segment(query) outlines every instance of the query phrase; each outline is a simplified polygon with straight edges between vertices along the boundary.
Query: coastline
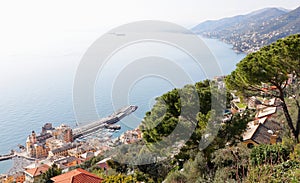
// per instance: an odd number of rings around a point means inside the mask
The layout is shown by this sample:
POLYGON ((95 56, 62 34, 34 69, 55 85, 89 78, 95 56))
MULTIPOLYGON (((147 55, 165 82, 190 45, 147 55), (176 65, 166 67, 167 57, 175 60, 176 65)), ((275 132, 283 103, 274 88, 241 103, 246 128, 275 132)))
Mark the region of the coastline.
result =
MULTIPOLYGON (((100 149, 105 146, 110 146, 107 144, 114 141, 118 138, 114 138, 113 135, 114 132, 118 132, 121 128, 119 125, 118 128, 115 128, 114 124, 118 122, 122 119, 136 111, 136 109, 139 107, 130 105, 131 106, 124 107, 116 111, 110 115, 104 118, 102 118, 97 121, 82 125, 73 129, 72 141, 77 142, 81 145, 82 143, 86 143, 93 140, 97 140, 102 143, 98 144, 98 148, 100 149), (87 132, 83 131, 87 129, 89 130, 87 132)), ((27 153, 32 151, 28 150, 27 143, 30 136, 29 136, 26 142, 26 147, 20 148, 22 146, 18 145, 20 151, 12 150, 10 154, 2 155, 0 157, 0 162, 7 161, 12 162, 12 165, 7 169, 5 173, 0 172, 0 174, 6 174, 10 175, 24 170, 24 166, 25 167, 35 162, 39 162, 44 161, 48 159, 50 155, 49 154, 45 157, 41 158, 36 157, 36 159, 27 153)), ((35 138, 44 137, 46 134, 47 138, 52 137, 52 135, 47 135, 50 132, 55 129, 66 128, 71 129, 63 124, 62 123, 59 127, 53 128, 51 123, 46 123, 42 128, 42 132, 35 138)), ((32 131, 32 135, 35 135, 34 131, 32 131)), ((67 144, 63 144, 62 147, 65 145, 67 144)))
MULTIPOLYGON (((23 109, 22 105, 16 105, 21 107, 9 109, 7 110, 13 111, 12 116, 8 115, 2 108, 3 116, 7 116, 11 121, 5 129, 5 131, 12 131, 13 139, 7 135, 2 137, 2 139, 8 139, 3 143, 2 153, 6 153, 10 149, 17 149, 17 144, 23 143, 26 139, 26 132, 30 132, 32 130, 38 131, 45 120, 53 122, 53 126, 58 126, 63 121, 67 121, 64 123, 75 128, 75 123, 74 115, 68 103, 71 103, 71 98, 69 98, 69 93, 62 94, 55 92, 51 96, 62 96, 55 100, 57 101, 64 101, 62 106, 58 104, 46 103, 48 102, 41 99, 39 103, 33 102, 32 107, 30 102, 24 107, 28 107, 23 109), (20 121, 28 121, 27 125, 24 126, 20 121), (21 110, 20 116, 15 116, 17 111, 21 110), (52 105, 56 107, 52 109, 48 107, 52 105), (18 130, 11 130, 16 128, 18 130), (35 110, 32 110, 33 106, 35 110), (30 109, 31 112, 27 111, 30 109)), ((234 68, 232 67, 243 57, 243 53, 238 55, 231 49, 230 50, 231 45, 226 44, 218 40, 206 39, 205 41, 207 45, 212 51, 224 70, 225 73, 231 72, 234 68)), ((141 85, 141 88, 134 95, 134 102, 139 102, 139 109, 136 114, 141 119, 144 111, 148 111, 148 104, 149 100, 145 97, 143 87, 145 85, 141 85)), ((118 132, 115 132, 111 138, 117 138, 126 131, 133 129, 121 122, 122 129, 118 132)), ((102 101, 101 105, 105 105, 105 109, 99 108, 102 114, 106 115, 110 113, 111 109, 105 100, 105 98, 98 98, 102 101)), ((13 162, 11 159, 6 161, 0 162, 0 166, 3 170, 6 167, 11 166, 13 162)), ((168 88, 161 87, 160 91, 156 91, 157 95, 168 90, 168 88)), ((196 73, 198 75, 193 76, 197 81, 200 74, 196 73)), ((69 91, 68 86, 61 91, 69 91)), ((7 120, 3 118, 3 124, 7 124, 7 120)), ((17 106, 13 103, 8 103, 9 106, 17 106)), ((44 93, 39 92, 38 99, 44 93)), ((3 105, 7 103, 6 100, 2 100, 3 105)), ((20 103, 26 103, 26 101, 19 100, 20 103)), ((50 97, 51 101, 56 101, 51 98, 50 97)), ((48 94, 46 98, 49 98, 48 94)), ((24 100, 23 94, 22 97, 24 100)))

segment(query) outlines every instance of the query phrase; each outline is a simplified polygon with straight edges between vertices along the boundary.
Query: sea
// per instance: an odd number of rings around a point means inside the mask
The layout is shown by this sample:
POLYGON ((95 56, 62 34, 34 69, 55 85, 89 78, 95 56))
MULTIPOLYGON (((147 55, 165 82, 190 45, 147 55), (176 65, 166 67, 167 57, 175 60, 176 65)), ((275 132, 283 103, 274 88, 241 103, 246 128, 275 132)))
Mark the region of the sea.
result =
MULTIPOLYGON (((73 53, 72 52, 45 56, 36 54, 18 55, 13 55, 0 60, 0 154, 7 154, 13 149, 18 149, 19 144, 24 145, 27 137, 33 130, 39 133, 43 125, 48 122, 52 123, 54 127, 62 124, 66 124, 73 127, 81 123, 76 117, 73 105, 73 97, 74 93, 73 88, 74 81, 78 66, 85 51, 73 53)), ((114 112, 122 103, 115 101, 115 96, 111 93, 118 94, 126 97, 124 106, 129 104, 138 106, 138 110, 133 113, 134 118, 130 121, 123 120, 117 123, 123 128, 113 136, 117 136, 126 131, 135 128, 142 120, 146 112, 149 111, 155 102, 155 98, 170 90, 177 87, 181 87, 185 84, 191 84, 206 79, 204 71, 187 56, 179 50, 169 46, 156 43, 144 43, 131 46, 120 51, 111 58, 107 65, 98 74, 95 85, 95 97, 94 95, 95 107, 99 118, 107 116, 114 112), (145 72, 144 77, 140 78, 124 88, 120 90, 112 92, 115 83, 118 83, 118 74, 128 67, 137 53, 141 55, 149 56, 153 55, 167 58, 175 63, 187 73, 191 79, 191 82, 184 83, 180 86, 175 85, 171 79, 145 72)), ((237 53, 233 50, 231 45, 226 44, 215 39, 201 38, 210 50, 221 68, 223 75, 228 74, 235 69, 236 64, 246 56, 244 53, 237 53)), ((12 160, 0 161, 0 174, 8 172, 13 163, 12 160)), ((98 119, 90 119, 88 113, 86 119, 92 121, 98 119)), ((166 73, 173 71, 166 69, 166 73)), ((83 50, 87 48, 80 48, 83 50)))

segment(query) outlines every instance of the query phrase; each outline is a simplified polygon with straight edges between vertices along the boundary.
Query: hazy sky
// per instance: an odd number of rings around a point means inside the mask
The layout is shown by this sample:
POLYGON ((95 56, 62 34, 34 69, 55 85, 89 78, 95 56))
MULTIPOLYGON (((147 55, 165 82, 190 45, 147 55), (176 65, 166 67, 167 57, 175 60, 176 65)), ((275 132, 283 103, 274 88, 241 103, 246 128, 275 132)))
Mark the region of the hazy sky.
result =
POLYGON ((64 54, 78 48, 80 52, 102 34, 110 29, 125 23, 141 20, 159 20, 168 21, 182 25, 189 28, 205 20, 212 19, 217 19, 225 17, 248 13, 255 10, 267 7, 281 7, 289 9, 294 9, 300 5, 300 0, 211 0, 207 1, 195 0, 115 0, 76 1, 74 0, 66 1, 60 0, 42 1, 24 0, 18 1, 11 0, 7 1, 0 1, 0 58, 24 54, 28 55, 59 54, 64 54))

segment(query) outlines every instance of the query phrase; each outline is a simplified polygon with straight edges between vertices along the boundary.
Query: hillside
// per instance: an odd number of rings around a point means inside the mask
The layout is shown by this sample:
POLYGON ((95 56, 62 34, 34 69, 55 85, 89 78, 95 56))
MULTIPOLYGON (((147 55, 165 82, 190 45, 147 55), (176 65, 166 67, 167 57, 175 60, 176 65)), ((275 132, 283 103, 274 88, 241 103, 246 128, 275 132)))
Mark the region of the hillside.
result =
POLYGON ((256 51, 260 48, 288 35, 295 34, 300 32, 300 6, 296 10, 289 11, 279 8, 269 8, 263 9, 244 15, 240 15, 228 18, 212 21, 206 21, 194 27, 192 31, 205 37, 216 38, 233 45, 233 49, 239 52, 243 52, 247 53, 256 51))

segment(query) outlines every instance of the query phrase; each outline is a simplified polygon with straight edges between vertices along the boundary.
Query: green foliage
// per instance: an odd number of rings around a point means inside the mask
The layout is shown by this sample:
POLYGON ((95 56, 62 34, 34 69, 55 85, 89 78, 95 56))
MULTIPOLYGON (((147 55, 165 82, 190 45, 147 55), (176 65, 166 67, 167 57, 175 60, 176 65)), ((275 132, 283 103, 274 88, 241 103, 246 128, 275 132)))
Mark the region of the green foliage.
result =
MULTIPOLYGON (((199 153, 199 143, 207 126, 213 124, 210 120, 216 113, 216 111, 211 111, 211 106, 212 96, 211 92, 215 92, 215 88, 212 88, 209 81, 205 81, 194 84, 200 101, 200 107, 195 116, 184 115, 188 122, 192 123, 196 123, 196 127, 191 137, 174 157, 175 157, 171 162, 172 166, 165 164, 161 169, 155 164, 144 166, 138 166, 138 169, 143 172, 150 175, 156 182, 153 171, 158 173, 162 171, 167 172, 173 170, 169 175, 170 176, 169 181, 173 182, 176 180, 189 180, 190 182, 212 180, 215 169, 215 165, 212 161, 212 155, 214 151, 220 148, 224 148, 226 144, 234 145, 241 141, 241 135, 247 127, 247 123, 252 119, 252 111, 247 110, 241 114, 234 115, 232 119, 221 125, 217 136, 209 146, 203 152, 199 153), (179 170, 183 168, 185 171, 181 172, 179 170)), ((180 92, 185 91, 187 95, 192 96, 189 85, 181 89, 175 89, 156 99, 156 103, 149 113, 147 113, 141 126, 141 130, 143 131, 143 137, 148 145, 160 140, 169 135, 178 124, 179 114, 182 115, 180 109, 180 105, 182 101, 178 96, 180 92), (165 104, 165 101, 170 102, 170 103, 165 104)), ((197 106, 194 100, 189 100, 190 104, 185 104, 185 106, 197 106)), ((227 92, 227 101, 232 100, 231 95, 227 92)), ((162 173, 160 177, 165 177, 162 173)))
POLYGON ((188 85, 181 89, 175 89, 157 98, 155 104, 149 113, 148 111, 140 127, 143 133, 143 137, 147 143, 151 143, 159 141, 164 137, 168 136, 174 129, 178 124, 179 120, 179 116, 187 122, 186 124, 188 127, 189 123, 196 123, 196 116, 198 112, 206 115, 210 111, 211 107, 211 96, 210 85, 209 81, 198 82, 195 86, 188 85), (183 112, 181 108, 183 105, 186 110, 183 112), (199 105, 199 110, 195 109, 199 105))
POLYGON ((76 166, 71 168, 72 169, 81 168, 91 172, 98 169, 98 165, 97 167, 96 163, 102 160, 103 158, 104 160, 104 156, 100 155, 93 157, 90 159, 85 161, 79 165, 76 166))
MULTIPOLYGON (((231 73, 226 79, 226 83, 228 88, 237 90, 243 93, 249 90, 260 91, 261 83, 265 83, 277 86, 277 84, 284 84, 288 78, 287 74, 291 74, 295 72, 297 77, 299 77, 300 71, 299 63, 300 53, 300 34, 296 34, 280 40, 270 45, 263 48, 257 52, 249 54, 241 61, 237 65, 236 70, 231 73)), ((281 87, 280 85, 277 87, 281 87)))
POLYGON ((290 158, 291 160, 300 162, 300 144, 298 144, 294 146, 294 151, 290 153, 290 158))
POLYGON ((300 114, 299 93, 300 65, 300 34, 296 34, 279 40, 274 43, 263 48, 257 52, 249 54, 241 61, 237 65, 236 70, 226 77, 225 81, 228 88, 233 89, 246 96, 255 95, 257 96, 263 93, 263 95, 280 99, 282 108, 288 125, 296 141, 299 142, 298 138, 300 131, 300 114), (297 111, 296 109, 297 119, 292 120, 291 111, 288 109, 285 98, 291 95, 295 100, 297 104, 297 111), (265 87, 274 86, 276 90, 264 90, 262 84, 267 85, 265 87), (287 83, 290 75, 294 81, 294 84, 288 86, 287 83))
POLYGON ((119 175, 115 175, 107 176, 103 181, 103 183, 122 183, 120 182, 125 183, 133 183, 137 181, 137 180, 133 175, 129 175, 117 174, 119 175))
MULTIPOLYGON (((217 92, 216 88, 212 87, 212 81, 207 80, 193 85, 188 85, 181 89, 175 89, 157 98, 154 106, 145 116, 140 128, 143 133, 144 144, 149 148, 138 151, 132 151, 125 147, 120 149, 116 154, 125 160, 129 157, 142 158, 152 160, 158 157, 140 157, 143 151, 155 151, 163 157, 165 148, 153 145, 166 139, 180 123, 184 121, 182 129, 187 129, 191 124, 196 126, 191 137, 180 149, 179 153, 175 154, 173 158, 167 158, 159 163, 150 163, 146 165, 130 166, 125 163, 110 162, 111 167, 121 174, 113 178, 119 180, 130 172, 135 172, 132 176, 135 180, 148 182, 152 180, 156 182, 162 182, 165 178, 167 183, 181 182, 298 182, 300 177, 299 165, 300 147, 294 145, 289 138, 285 137, 282 144, 272 145, 260 145, 251 149, 239 144, 242 140, 241 135, 247 128, 247 123, 253 119, 254 111, 247 109, 243 112, 233 115, 231 119, 221 124, 217 134, 206 149, 199 151, 199 144, 209 125, 213 125, 215 121, 209 121, 221 111, 211 111, 212 102, 217 92), (182 112, 182 106, 188 108, 187 112, 182 112), (196 88, 197 96, 193 95, 193 88, 196 88), (194 106, 200 106, 196 110, 194 106)), ((263 95, 279 98, 283 104, 283 114, 292 133, 297 137, 300 129, 299 107, 294 101, 295 111, 288 108, 289 104, 285 101, 287 96, 291 96, 296 93, 295 88, 285 85, 289 73, 295 78, 300 78, 300 35, 293 35, 268 46, 255 53, 250 54, 237 65, 237 69, 226 78, 226 83, 229 88, 234 89, 245 96, 260 95, 263 83, 277 88, 263 95)), ((228 104, 232 97, 228 92, 226 99, 228 104)))
POLYGON ((188 180, 186 176, 184 175, 179 171, 176 171, 174 172, 167 177, 165 182, 168 183, 177 183, 181 182, 179 183, 184 183, 188 182, 188 180))
POLYGON ((202 182, 209 179, 209 170, 207 166, 207 162, 204 156, 203 157, 203 153, 199 152, 196 156, 195 159, 190 159, 184 163, 184 165, 182 169, 172 172, 167 176, 166 181, 167 183, 180 182, 194 183, 195 182, 202 182))
POLYGON ((166 177, 166 182, 174 182, 178 181, 189 182, 193 183, 194 182, 233 182, 240 181, 246 177, 249 164, 250 149, 246 148, 243 144, 238 146, 222 148, 217 150, 212 153, 210 158, 205 156, 204 152, 198 152, 196 156, 186 161, 181 169, 172 172, 166 177))
POLYGON ((253 183, 256 182, 267 182, 274 183, 291 182, 295 183, 300 182, 300 166, 299 162, 289 160, 276 165, 273 165, 269 164, 265 165, 253 166, 251 170, 250 169, 249 174, 245 180, 245 182, 253 183))
POLYGON ((126 164, 122 164, 116 161, 110 160, 108 161, 107 162, 108 166, 116 170, 117 172, 122 173, 126 173, 128 169, 128 165, 126 164))
POLYGON ((214 168, 216 171, 214 176, 214 180, 218 183, 218 180, 225 180, 229 182, 232 181, 240 181, 244 178, 246 177, 249 166, 249 158, 251 150, 247 148, 242 144, 240 144, 240 145, 232 147, 228 147, 220 149, 214 152, 212 161, 214 164, 214 168))
POLYGON ((148 176, 156 182, 162 182, 163 180, 167 175, 172 168, 170 161, 171 161, 170 159, 166 159, 166 160, 160 162, 148 164, 142 165, 137 165, 137 167, 136 168, 141 172, 148 176))
POLYGON ((41 175, 41 179, 38 181, 41 183, 52 183, 53 181, 52 182, 51 178, 61 174, 62 172, 62 170, 58 168, 56 164, 53 164, 52 167, 49 168, 46 172, 41 175))
POLYGON ((156 182, 162 182, 162 181, 172 168, 171 161, 170 157, 169 159, 162 160, 156 163, 152 163, 154 162, 156 157, 144 155, 145 154, 136 154, 140 151, 137 150, 143 151, 143 149, 135 149, 135 146, 124 146, 121 148, 119 148, 119 150, 114 152, 115 155, 118 160, 121 160, 121 162, 112 160, 109 160, 108 163, 109 167, 115 170, 117 173, 126 174, 130 172, 136 172, 136 176, 137 180, 143 179, 143 181, 152 180, 156 182), (132 161, 132 156, 137 161, 135 162, 130 162, 128 161, 132 161), (136 163, 139 165, 131 165, 128 163, 136 163), (136 162, 138 162, 143 162, 140 164, 136 162))
POLYGON ((137 171, 134 173, 134 177, 135 176, 137 181, 150 183, 154 183, 155 182, 149 175, 142 172, 137 171))
POLYGON ((197 178, 207 177, 209 174, 209 170, 207 166, 207 162, 205 156, 204 158, 203 153, 199 152, 196 156, 194 160, 193 159, 189 159, 184 165, 183 170, 183 176, 184 174, 188 181, 189 182, 195 182, 199 179, 197 178))
POLYGON ((129 175, 118 173, 113 173, 109 174, 106 172, 102 170, 99 170, 94 173, 105 180, 102 182, 115 182, 117 183, 122 182, 126 183, 126 182, 130 183, 141 182, 154 183, 154 182, 148 175, 144 174, 141 172, 134 172, 134 173, 129 175))
POLYGON ((278 164, 278 163, 286 161, 289 157, 289 155, 291 150, 284 146, 280 144, 277 144, 273 145, 261 145, 254 147, 252 151, 250 156, 251 162, 253 165, 272 164, 278 164))
POLYGON ((242 136, 241 138, 242 133, 246 130, 248 122, 252 120, 253 120, 255 112, 251 110, 246 110, 240 113, 234 114, 231 119, 232 120, 227 121, 221 125, 221 126, 215 141, 218 145, 218 149, 221 148, 225 147, 225 145, 229 145, 231 146, 241 142, 242 140, 242 136))
POLYGON ((272 182, 276 183, 285 182, 300 182, 300 163, 298 155, 300 147, 299 144, 295 146, 293 151, 290 156, 295 159, 290 160, 289 156, 290 149, 280 144, 274 145, 261 145, 248 150, 243 144, 233 147, 228 147, 217 150, 212 154, 211 164, 208 164, 207 159, 202 152, 197 154, 194 160, 190 159, 184 163, 183 168, 170 173, 166 179, 166 183, 177 182, 221 182, 272 182))

